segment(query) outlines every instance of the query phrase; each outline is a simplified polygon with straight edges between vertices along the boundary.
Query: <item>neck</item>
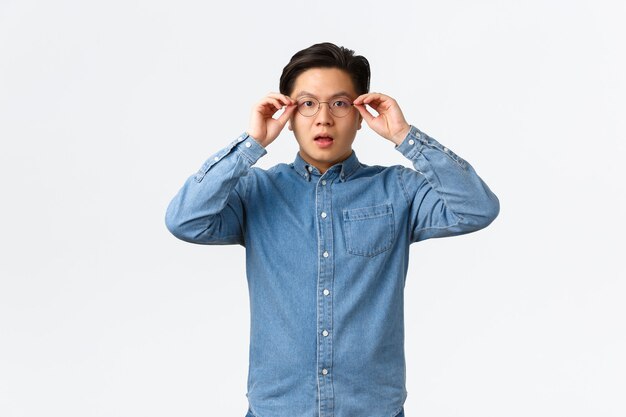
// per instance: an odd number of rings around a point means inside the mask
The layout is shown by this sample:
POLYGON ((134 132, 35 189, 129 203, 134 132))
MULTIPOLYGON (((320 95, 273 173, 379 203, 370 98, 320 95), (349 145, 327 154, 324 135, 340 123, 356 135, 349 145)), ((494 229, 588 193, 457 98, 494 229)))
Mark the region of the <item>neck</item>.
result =
POLYGON ((341 157, 334 161, 329 162, 321 161, 316 161, 312 160, 307 156, 303 155, 301 151, 299 154, 304 161, 318 169, 322 175, 331 167, 338 163, 340 163, 344 161, 350 157, 352 153, 352 148, 347 153, 347 154, 341 157))

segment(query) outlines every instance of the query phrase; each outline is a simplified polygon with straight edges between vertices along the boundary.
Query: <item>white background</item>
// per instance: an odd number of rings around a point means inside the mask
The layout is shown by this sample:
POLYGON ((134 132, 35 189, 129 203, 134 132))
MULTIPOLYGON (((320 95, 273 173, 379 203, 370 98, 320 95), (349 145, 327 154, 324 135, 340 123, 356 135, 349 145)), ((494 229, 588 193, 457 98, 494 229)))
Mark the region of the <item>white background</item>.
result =
MULTIPOLYGON (((267 92, 277 91, 281 70, 295 52, 323 40, 344 45, 367 57, 373 70, 371 89, 397 98, 408 120, 468 161, 501 200, 501 214, 488 229, 455 238, 429 240, 413 245, 406 291, 407 416, 625 416, 626 352, 624 246, 626 195, 623 180, 626 122, 625 2, 583 1, 296 2, 104 1, 56 1, 0 0, 0 245, 0 417, 245 416, 249 332, 249 310, 243 247, 189 245, 169 235, 163 220, 167 204, 187 178, 211 155, 246 129, 251 106, 267 92)), ((364 124, 353 147, 363 163, 408 165, 408 160, 364 124)), ((294 159, 298 147, 286 129, 256 165, 264 168, 294 159)))

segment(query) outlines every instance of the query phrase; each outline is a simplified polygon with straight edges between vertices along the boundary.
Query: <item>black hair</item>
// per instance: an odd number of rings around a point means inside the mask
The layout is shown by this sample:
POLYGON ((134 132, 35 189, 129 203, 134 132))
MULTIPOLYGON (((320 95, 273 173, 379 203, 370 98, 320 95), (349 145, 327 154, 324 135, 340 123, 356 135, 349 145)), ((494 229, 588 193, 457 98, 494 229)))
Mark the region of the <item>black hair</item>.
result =
POLYGON ((364 57, 360 55, 355 55, 354 51, 331 43, 326 42, 313 45, 294 54, 289 62, 284 68, 280 78, 279 89, 280 93, 290 95, 293 91, 296 78, 303 72, 312 68, 337 68, 346 71, 352 80, 356 93, 359 95, 369 92, 370 74, 370 68, 368 60, 364 57))

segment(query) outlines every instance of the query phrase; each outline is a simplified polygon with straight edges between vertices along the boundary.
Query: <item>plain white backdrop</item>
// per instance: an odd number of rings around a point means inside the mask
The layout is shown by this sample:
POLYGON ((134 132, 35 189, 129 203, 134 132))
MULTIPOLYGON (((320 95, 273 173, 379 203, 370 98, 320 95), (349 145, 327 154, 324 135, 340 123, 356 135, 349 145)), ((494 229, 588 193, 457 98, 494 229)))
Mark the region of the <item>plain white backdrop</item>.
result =
MULTIPOLYGON (((371 89, 396 97, 408 120, 468 161, 501 200, 501 214, 487 230, 452 238, 430 240, 413 245, 406 290, 407 417, 625 416, 626 352, 624 247, 626 196, 623 172, 626 136, 625 2, 621 1, 478 1, 226 2, 121 0, 99 1, 58 1, 0 0, 0 254, 0 417, 245 416, 249 333, 249 310, 243 247, 190 245, 170 236, 163 221, 168 201, 203 161, 246 129, 251 106, 269 91, 277 91, 281 70, 295 52, 323 40, 346 46, 367 57, 372 67, 371 89)), ((407 160, 364 124, 353 147, 364 164, 409 164, 407 160)), ((286 128, 257 165, 264 168, 294 159, 298 147, 286 128)))

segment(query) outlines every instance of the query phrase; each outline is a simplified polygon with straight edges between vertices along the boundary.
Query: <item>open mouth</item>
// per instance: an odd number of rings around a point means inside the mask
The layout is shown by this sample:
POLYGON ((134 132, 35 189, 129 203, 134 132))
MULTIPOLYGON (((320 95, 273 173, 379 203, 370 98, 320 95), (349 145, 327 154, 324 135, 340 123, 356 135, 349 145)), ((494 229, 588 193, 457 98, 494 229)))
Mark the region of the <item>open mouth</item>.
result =
POLYGON ((333 141, 333 137, 332 136, 321 134, 323 135, 318 135, 313 139, 317 142, 324 143, 329 143, 333 141))
POLYGON ((333 143, 333 139, 331 136, 323 135, 319 135, 314 138, 314 140, 318 146, 318 147, 322 148, 326 148, 331 146, 333 143))

